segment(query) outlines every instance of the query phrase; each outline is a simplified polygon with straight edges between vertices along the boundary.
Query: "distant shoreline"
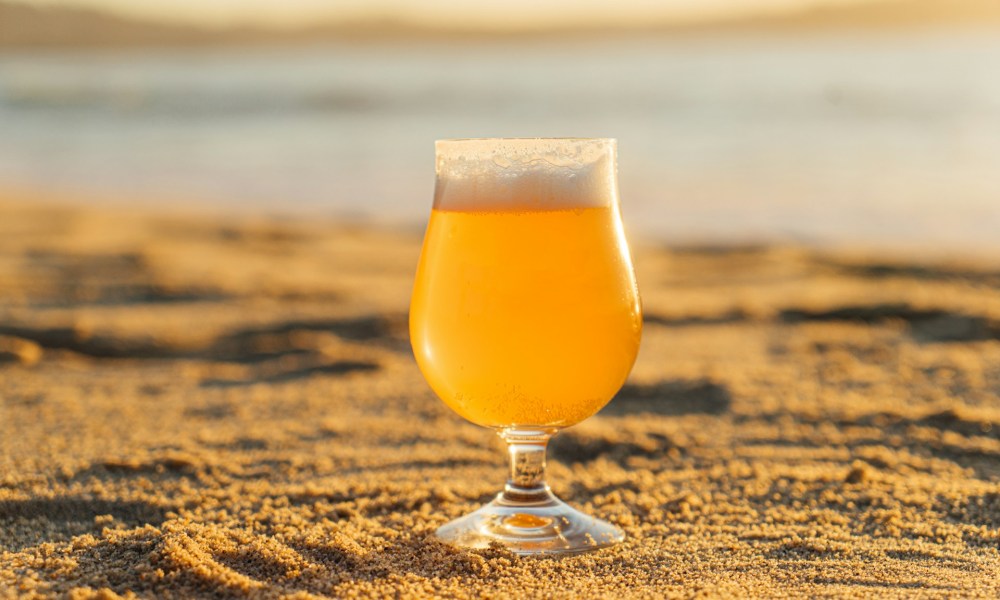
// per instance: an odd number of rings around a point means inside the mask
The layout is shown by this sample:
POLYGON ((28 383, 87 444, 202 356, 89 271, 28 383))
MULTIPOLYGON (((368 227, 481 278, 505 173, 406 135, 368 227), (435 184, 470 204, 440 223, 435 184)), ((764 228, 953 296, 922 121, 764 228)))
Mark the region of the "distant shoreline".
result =
POLYGON ((436 41, 507 40, 550 38, 567 39, 596 36, 607 38, 641 35, 694 35, 752 33, 780 34, 798 32, 853 31, 897 31, 953 28, 1000 29, 1000 4, 989 0, 961 0, 945 3, 938 0, 889 0, 869 4, 819 7, 798 12, 686 22, 655 20, 647 24, 546 27, 535 29, 494 29, 472 26, 461 28, 429 25, 393 19, 371 19, 333 23, 290 29, 243 26, 215 28, 162 23, 91 10, 70 8, 40 8, 0 1, 0 49, 163 47, 191 46, 195 47, 311 44, 344 41, 436 41))
MULTIPOLYGON (((238 204, 234 198, 148 194, 144 196, 127 190, 46 188, 41 186, 0 180, 0 210, 44 210, 67 214, 113 214, 139 219, 177 219, 237 222, 274 222, 289 226, 338 228, 381 232, 405 238, 422 239, 427 215, 412 217, 368 215, 340 210, 322 210, 314 206, 295 209, 282 209, 262 203, 238 204)), ((938 241, 931 243, 914 238, 888 236, 880 239, 860 234, 839 236, 807 236, 748 230, 742 233, 700 231, 678 234, 643 228, 626 213, 625 220, 631 242, 643 248, 666 248, 677 252, 694 251, 712 254, 746 250, 757 251, 792 248, 805 252, 830 252, 868 259, 876 257, 889 261, 920 261, 932 263, 961 262, 987 268, 1000 253, 1000 243, 975 238, 962 243, 938 241)))

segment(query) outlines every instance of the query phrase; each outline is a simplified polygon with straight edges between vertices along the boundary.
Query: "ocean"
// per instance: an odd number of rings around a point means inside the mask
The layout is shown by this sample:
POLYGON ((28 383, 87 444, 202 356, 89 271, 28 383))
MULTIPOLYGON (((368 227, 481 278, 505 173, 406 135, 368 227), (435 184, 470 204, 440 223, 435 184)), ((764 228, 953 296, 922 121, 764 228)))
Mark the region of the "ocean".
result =
POLYGON ((955 31, 673 35, 485 41, 364 42, 292 47, 86 51, 7 52, 0 55, 0 186, 32 187, 82 197, 106 195, 137 204, 177 201, 206 205, 223 212, 327 216, 419 226, 429 213, 433 187, 433 140, 452 137, 569 136, 618 138, 622 209, 629 232, 673 242, 778 240, 818 244, 847 243, 924 245, 947 248, 1000 245, 1000 39, 998 31, 955 31))

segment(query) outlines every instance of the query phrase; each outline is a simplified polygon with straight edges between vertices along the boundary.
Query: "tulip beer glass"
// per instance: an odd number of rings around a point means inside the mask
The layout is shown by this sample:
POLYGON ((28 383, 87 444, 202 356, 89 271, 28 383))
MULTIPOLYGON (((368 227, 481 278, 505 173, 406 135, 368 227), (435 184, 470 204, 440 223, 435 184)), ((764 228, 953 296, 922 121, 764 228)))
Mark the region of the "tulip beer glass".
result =
POLYGON ((450 408, 469 421, 495 430, 509 447, 510 476, 503 490, 491 503, 438 529, 439 538, 461 546, 484 547, 495 541, 520 554, 581 552, 618 543, 625 535, 613 525, 581 513, 555 497, 545 482, 545 450, 551 435, 598 412, 622 386, 636 358, 641 334, 640 300, 618 206, 615 139, 469 139, 436 142, 436 193, 418 267, 410 310, 411 343, 419 367, 433 390, 450 408))

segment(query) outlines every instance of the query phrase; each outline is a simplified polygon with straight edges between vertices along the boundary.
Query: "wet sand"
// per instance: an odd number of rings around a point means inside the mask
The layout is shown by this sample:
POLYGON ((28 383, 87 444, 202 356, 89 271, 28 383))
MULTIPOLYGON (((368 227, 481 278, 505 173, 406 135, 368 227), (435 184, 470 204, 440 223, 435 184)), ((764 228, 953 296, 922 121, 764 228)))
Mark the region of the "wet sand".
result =
POLYGON ((0 596, 145 597, 581 597, 756 596, 996 597, 1000 592, 1000 258, 945 260, 941 257, 764 246, 636 246, 636 261, 647 316, 642 351, 629 383, 602 413, 560 434, 551 447, 549 482, 563 499, 623 527, 629 539, 614 549, 560 559, 520 558, 499 549, 472 552, 450 548, 431 537, 435 527, 488 501, 505 478, 500 443, 491 433, 464 422, 432 395, 414 364, 407 341, 406 310, 421 234, 318 222, 244 220, 60 207, 32 198, 8 198, 0 210, 0 596))

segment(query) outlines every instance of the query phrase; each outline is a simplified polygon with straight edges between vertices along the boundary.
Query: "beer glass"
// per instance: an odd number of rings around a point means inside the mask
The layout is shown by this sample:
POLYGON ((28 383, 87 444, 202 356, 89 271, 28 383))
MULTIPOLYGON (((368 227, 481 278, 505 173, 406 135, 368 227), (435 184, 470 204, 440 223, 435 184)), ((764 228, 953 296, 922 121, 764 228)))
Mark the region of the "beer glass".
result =
POLYGON ((423 244, 410 309, 410 339, 418 365, 433 390, 454 411, 471 422, 493 429, 509 447, 510 475, 501 493, 489 504, 438 529, 437 537, 460 546, 479 548, 497 542, 520 554, 580 552, 615 544, 625 537, 617 527, 582 513, 556 498, 545 481, 545 453, 550 436, 598 412, 622 386, 635 360, 641 336, 640 300, 618 205, 615 139, 469 139, 437 141, 435 198, 423 244))

